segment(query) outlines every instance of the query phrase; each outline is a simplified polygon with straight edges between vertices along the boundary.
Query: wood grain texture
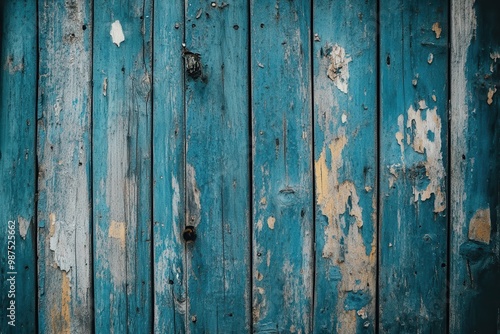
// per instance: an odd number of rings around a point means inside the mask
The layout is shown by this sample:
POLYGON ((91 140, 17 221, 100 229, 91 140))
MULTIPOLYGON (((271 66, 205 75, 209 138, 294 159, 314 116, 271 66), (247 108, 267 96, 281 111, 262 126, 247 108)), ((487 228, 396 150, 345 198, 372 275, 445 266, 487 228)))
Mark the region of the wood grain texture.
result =
POLYGON ((355 1, 333 2, 325 0, 316 0, 313 7, 314 59, 314 138, 316 226, 316 252, 314 333, 341 333, 374 332, 376 315, 375 305, 376 297, 376 206, 377 202, 376 181, 377 72, 376 7, 375 2, 355 1))
POLYGON ((0 3, 0 171, 0 225, 2 229, 0 233, 0 244, 2 248, 0 255, 1 273, 0 320, 0 333, 30 333, 36 331, 36 236, 35 215, 36 155, 35 138, 36 134, 37 32, 37 18, 36 3, 29 1, 10 1, 0 3), (15 302, 15 318, 11 317, 11 301, 15 302), (12 276, 15 277, 15 289, 11 289, 12 276), (11 269, 8 260, 15 260, 11 269), (9 230, 9 224, 14 226, 9 230))
POLYGON ((186 69, 186 95, 185 99, 186 117, 186 173, 185 177, 186 195, 186 226, 194 226, 197 236, 196 240, 187 244, 186 257, 187 283, 187 322, 188 332, 240 332, 250 329, 250 232, 249 145, 248 53, 248 6, 246 1, 232 2, 228 4, 204 1, 187 1, 185 15, 185 38, 186 44, 185 63, 189 68, 192 58, 187 52, 201 54, 200 74, 186 69))
POLYGON ((448 215, 446 182, 448 163, 447 151, 448 105, 448 3, 444 1, 419 1, 381 0, 380 5, 380 97, 381 104, 380 133, 380 212, 379 259, 380 332, 444 332, 446 327, 447 215, 448 215))
POLYGON ((92 331, 93 307, 91 284, 91 187, 90 180, 91 152, 90 148, 91 96, 91 48, 92 42, 91 7, 87 2, 39 0, 38 4, 39 14, 39 83, 37 128, 38 134, 38 187, 39 191, 38 210, 38 236, 39 332, 44 333, 87 333, 92 331))
POLYGON ((96 0, 94 13, 93 96, 93 158, 94 224, 94 294, 96 315, 95 322, 96 332, 127 333, 149 333, 153 327, 151 258, 152 178, 151 172, 152 156, 151 142, 152 138, 151 62, 152 52, 152 5, 150 1, 117 1, 113 2, 96 0), (125 40, 120 39, 120 31, 125 40))
POLYGON ((313 236, 312 123, 310 41, 311 4, 307 1, 300 2, 282 1, 271 2, 252 0, 251 5, 251 62, 253 169, 253 314, 254 333, 281 332, 310 332, 312 328, 313 266, 313 236))
POLYGON ((184 29, 184 1, 163 1, 155 3, 154 20, 154 42, 153 121, 153 174, 154 180, 153 191, 154 239, 154 333, 177 333, 181 334, 185 332, 186 305, 185 246, 182 238, 185 216, 184 148, 185 138, 184 95, 182 46, 184 29))
POLYGON ((452 147, 451 162, 451 200, 452 206, 450 298, 450 333, 495 333, 499 330, 500 298, 500 290, 497 285, 500 280, 500 232, 499 228, 500 196, 500 185, 498 179, 500 167, 500 157, 498 148, 500 143, 500 117, 497 89, 500 85, 500 44, 498 37, 500 30, 500 7, 499 3, 483 0, 462 0, 452 2, 452 20, 451 53, 452 59, 451 86, 451 143, 452 147))

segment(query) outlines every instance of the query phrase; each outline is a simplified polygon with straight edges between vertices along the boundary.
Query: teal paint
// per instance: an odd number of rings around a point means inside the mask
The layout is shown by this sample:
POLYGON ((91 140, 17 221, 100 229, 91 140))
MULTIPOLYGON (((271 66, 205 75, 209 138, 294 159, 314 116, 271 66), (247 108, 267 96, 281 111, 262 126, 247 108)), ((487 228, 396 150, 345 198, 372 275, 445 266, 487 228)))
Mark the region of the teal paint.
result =
POLYGON ((447 217, 449 213, 447 199, 448 141, 448 48, 448 5, 446 1, 406 2, 395 0, 385 0, 380 2, 380 98, 381 112, 379 132, 380 140, 380 167, 379 291, 379 313, 380 331, 392 333, 407 332, 444 332, 446 328, 447 217), (429 140, 428 131, 433 132, 434 140, 429 140))
POLYGON ((499 103, 496 87, 500 87, 500 70, 497 60, 500 49, 498 40, 500 7, 497 3, 481 0, 474 1, 457 1, 452 4, 452 56, 451 123, 452 129, 451 144, 453 148, 451 158, 452 209, 450 291, 450 332, 463 333, 491 333, 499 331, 498 315, 500 311, 500 292, 498 285, 500 278, 500 241, 498 223, 500 208, 500 190, 497 173, 500 169, 500 157, 499 153, 500 135, 498 130, 500 126, 499 103))
POLYGON ((253 318, 254 332, 308 332, 312 331, 313 267, 313 232, 312 125, 311 74, 309 49, 311 35, 310 27, 311 15, 309 2, 270 2, 253 0, 250 5, 251 25, 251 62, 253 179, 253 272, 253 318))
POLYGON ((186 244, 187 328, 193 332, 240 332, 250 329, 250 231, 249 144, 248 55, 248 14, 246 1, 233 2, 227 6, 220 2, 188 1, 185 8, 185 37, 186 49, 184 54, 185 74, 185 88, 186 159, 185 172, 186 210, 185 225, 195 227, 197 239, 186 244), (198 69, 192 62, 197 57, 187 52, 199 54, 201 63, 198 69))
POLYGON ((375 332, 376 254, 376 203, 377 195, 376 182, 377 68, 376 3, 363 1, 346 1, 339 3, 329 1, 315 0, 313 7, 314 14, 313 23, 314 104, 315 150, 314 156, 315 168, 316 252, 315 285, 314 330, 323 333, 342 332, 346 333, 365 332, 375 332))
POLYGON ((93 304, 91 285, 91 183, 91 154, 89 137, 91 116, 91 47, 92 29, 90 12, 92 8, 89 4, 63 1, 38 1, 38 28, 39 64, 37 134, 38 182, 38 272, 38 329, 40 333, 92 332, 93 304))
POLYGON ((152 63, 152 4, 148 1, 137 1, 133 3, 126 1, 95 1, 94 19, 93 88, 93 134, 94 272, 95 331, 117 333, 149 333, 153 325, 151 260, 152 237, 152 190, 152 153, 151 149, 152 133, 152 101, 151 97, 152 63))
POLYGON ((158 1, 154 8, 154 41, 153 122, 153 183, 154 248, 154 333, 185 333, 186 305, 186 272, 184 264, 185 255, 182 234, 185 218, 184 147, 185 137, 184 96, 182 48, 184 29, 184 1, 158 1))
POLYGON ((2 229, 0 233, 0 243, 2 251, 0 253, 1 274, 0 319, 0 333, 28 333, 36 331, 36 303, 34 297, 36 293, 36 246, 35 197, 36 173, 35 169, 36 103, 36 76, 37 60, 36 45, 37 41, 36 18, 36 3, 25 1, 11 1, 0 4, 0 169, 0 225, 2 229), (11 289, 11 276, 15 276, 15 289, 11 289), (8 260, 15 258, 15 262, 10 269, 8 260), (13 315, 8 308, 16 308, 13 315), (13 225, 13 229, 9 229, 9 225, 13 225), (16 303, 11 307, 11 301, 16 303), (15 271, 15 275, 8 274, 15 271))

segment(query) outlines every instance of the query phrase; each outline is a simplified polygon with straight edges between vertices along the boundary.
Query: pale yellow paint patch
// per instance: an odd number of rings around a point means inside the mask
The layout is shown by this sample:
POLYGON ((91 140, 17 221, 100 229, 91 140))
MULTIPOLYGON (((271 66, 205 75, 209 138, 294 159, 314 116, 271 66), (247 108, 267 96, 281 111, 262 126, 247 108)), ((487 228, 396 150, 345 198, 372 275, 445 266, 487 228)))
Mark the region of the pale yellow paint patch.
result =
POLYGON ((68 275, 65 271, 61 271, 62 276, 61 279, 61 304, 55 303, 52 306, 50 314, 51 320, 51 329, 52 333, 56 333, 69 334, 71 331, 71 315, 70 311, 71 301, 71 288, 69 279, 68 275))
POLYGON ((487 101, 488 105, 491 105, 493 102, 493 97, 496 92, 497 92, 497 88, 495 87, 491 88, 489 88, 487 96, 487 101))
POLYGON ((439 22, 435 22, 432 27, 432 31, 435 32, 436 38, 437 39, 439 39, 441 35, 442 31, 442 30, 441 26, 439 22))
POLYGON ((50 213, 49 216, 49 236, 52 237, 54 236, 55 230, 56 217, 55 213, 50 213))
POLYGON ((255 277, 258 281, 262 281, 262 280, 264 277, 260 272, 256 271, 255 277))
POLYGON ((269 228, 273 230, 274 228, 275 223, 276 221, 275 217, 272 216, 267 219, 267 224, 269 228))
POLYGON ((264 205, 263 206, 267 205, 267 201, 266 197, 262 197, 260 201, 260 205, 264 205))
POLYGON ((491 222, 490 209, 488 208, 486 209, 480 209, 476 211, 476 212, 470 221, 469 227, 468 238, 472 240, 488 244, 490 243, 491 233, 491 222))
POLYGON ((112 220, 109 227, 108 234, 109 237, 112 238, 119 240, 122 248, 125 248, 126 240, 126 230, 125 223, 123 222, 114 221, 112 220))

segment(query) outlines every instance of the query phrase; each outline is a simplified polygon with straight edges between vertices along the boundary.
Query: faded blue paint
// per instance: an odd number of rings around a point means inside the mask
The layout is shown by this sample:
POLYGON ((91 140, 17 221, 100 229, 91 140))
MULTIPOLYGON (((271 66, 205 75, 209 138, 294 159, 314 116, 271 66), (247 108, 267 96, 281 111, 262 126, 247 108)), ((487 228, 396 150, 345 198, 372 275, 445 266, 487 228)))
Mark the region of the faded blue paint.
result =
POLYGON ((240 332, 250 329, 250 239, 249 137, 248 22, 247 1, 241 1, 225 4, 221 2, 197 1, 186 1, 185 34, 186 50, 184 63, 188 64, 189 52, 201 54, 201 73, 199 77, 189 76, 189 71, 185 71, 186 173, 185 181, 186 191, 186 211, 185 224, 195 226, 197 240, 186 245, 187 299, 187 327, 193 332, 240 332))
POLYGON ((383 0, 380 4, 380 99, 381 103, 380 134, 380 199, 379 262, 380 331, 392 333, 407 332, 446 332, 447 216, 449 212, 446 200, 448 193, 446 185, 447 164, 448 92, 448 3, 444 1, 406 2, 399 0, 383 0), (437 127, 440 123, 440 133, 435 134, 434 141, 425 141, 427 127, 437 127), (430 198, 414 195, 426 189, 430 198), (429 111, 437 107, 435 118, 429 111), (415 110, 416 116, 410 111, 410 107, 415 110), (436 22, 441 29, 436 31, 436 22))
POLYGON ((184 149, 185 137, 184 94, 182 48, 184 29, 184 1, 156 1, 154 13, 154 35, 153 120, 153 196, 154 236, 154 333, 185 333, 186 327, 185 321, 186 289, 184 243, 182 239, 185 217, 184 149))
POLYGON ((311 36, 310 26, 311 14, 309 1, 278 1, 274 2, 253 0, 251 4, 251 64, 253 167, 253 315, 254 332, 312 332, 313 231, 312 128, 311 77, 309 45, 311 36))
POLYGON ((153 325, 151 260, 152 236, 152 200, 151 196, 152 178, 151 172, 152 156, 151 146, 152 136, 151 62, 152 58, 152 3, 148 1, 119 1, 113 2, 96 0, 94 4, 93 103, 93 136, 94 266, 95 332, 124 333, 128 331, 135 333, 149 333, 153 325), (114 43, 110 34, 112 23, 119 20, 125 39, 119 47, 114 43))
POLYGON ((376 315, 375 304, 376 274, 376 176, 375 172, 376 158, 377 73, 376 8, 375 2, 357 1, 344 1, 336 4, 330 1, 316 0, 314 4, 313 32, 314 98, 314 133, 316 198, 315 202, 316 218, 316 258, 314 332, 374 332, 376 315))
POLYGON ((0 3, 0 177, 0 243, 1 247, 0 258, 1 269, 0 326, 0 333, 28 333, 36 330, 36 293, 36 249, 35 192, 36 173, 35 171, 36 85, 37 54, 36 49, 36 3, 29 1, 9 1, 0 3), (11 278, 10 272, 15 272, 15 299, 8 295, 12 292, 10 282, 6 280, 11 278), (9 317, 11 313, 8 309, 11 301, 15 302, 15 318, 9 317), (11 269, 8 261, 15 253, 15 263, 11 269), (12 230, 8 229, 9 220, 16 222, 12 230))
POLYGON ((498 92, 488 96, 489 92, 500 89, 500 64, 497 58, 500 54, 500 24, 498 20, 500 13, 500 5, 496 2, 484 0, 458 1, 452 5, 452 23, 455 28, 452 40, 452 56, 456 67, 452 74, 452 142, 452 185, 456 190, 452 192, 451 202, 453 206, 451 242, 450 303, 450 332, 461 333, 494 333, 499 330, 500 298, 500 290, 498 286, 500 279, 500 236, 499 232, 500 188, 498 177, 500 166, 500 118, 498 92), (483 223, 480 234, 469 232, 473 226, 479 227, 483 223), (478 221, 479 213, 489 211, 489 218, 485 213, 478 221))

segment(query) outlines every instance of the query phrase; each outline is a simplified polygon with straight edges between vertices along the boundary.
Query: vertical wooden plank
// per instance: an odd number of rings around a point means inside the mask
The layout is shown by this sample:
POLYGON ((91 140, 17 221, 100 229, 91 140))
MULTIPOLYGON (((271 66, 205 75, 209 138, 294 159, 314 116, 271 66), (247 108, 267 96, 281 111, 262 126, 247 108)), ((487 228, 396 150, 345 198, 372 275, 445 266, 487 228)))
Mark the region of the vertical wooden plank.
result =
POLYGON ((91 48, 92 43, 91 6, 90 2, 70 1, 52 1, 40 0, 38 4, 39 12, 39 62, 38 155, 39 170, 38 179, 39 194, 38 207, 38 228, 39 332, 44 333, 91 333, 93 320, 91 285, 91 201, 90 174, 91 154, 90 150, 91 48))
POLYGON ((316 206, 316 253, 314 331, 318 333, 338 333, 375 332, 376 306, 376 207, 377 201, 376 176, 377 76, 377 41, 376 30, 377 10, 375 2, 355 1, 334 2, 325 0, 315 0, 314 7, 314 115, 316 206))
POLYGON ((94 246, 94 293, 96 314, 95 325, 96 332, 123 333, 127 331, 135 333, 148 333, 152 330, 151 222, 152 214, 151 181, 152 107, 151 103, 152 6, 150 1, 106 1, 96 0, 94 13, 93 100, 94 113, 93 140, 94 246))
POLYGON ((450 310, 450 333, 496 333, 500 328, 500 290, 498 286, 500 279, 500 186, 498 180, 498 175, 500 168, 500 123, 499 102, 497 90, 500 85, 500 42, 498 38, 500 31, 500 5, 496 2, 484 0, 461 0, 452 2, 452 75, 451 100, 452 105, 451 120, 451 188, 452 218, 451 241, 450 310))
POLYGON ((381 101, 380 136, 380 232, 379 257, 380 331, 393 333, 406 332, 446 332, 447 217, 448 213, 446 181, 447 160, 448 96, 448 1, 418 1, 382 0, 380 4, 380 97, 381 101))
POLYGON ((249 155, 248 42, 248 6, 246 1, 229 2, 186 1, 186 42, 185 63, 187 67, 186 78, 186 226, 194 226, 197 236, 195 241, 187 244, 187 312, 188 330, 195 332, 240 332, 250 329, 250 264, 249 231, 250 221, 249 155), (188 52, 200 54, 200 59, 195 55, 188 52))
POLYGON ((185 134, 183 68, 182 48, 184 28, 184 1, 158 1, 154 7, 154 18, 153 117, 153 163, 154 191, 153 198, 154 234, 154 333, 185 333, 186 287, 184 262, 185 256, 182 235, 185 217, 184 166, 184 146, 185 134))
POLYGON ((36 331, 36 226, 34 226, 35 212, 35 184, 36 180, 35 169, 36 104, 37 46, 37 18, 36 3, 29 1, 9 1, 0 3, 0 171, 0 225, 2 229, 0 233, 0 244, 2 248, 0 255, 1 273, 0 320, 0 333, 26 333, 36 331))
POLYGON ((312 122, 310 44, 311 5, 309 1, 278 1, 272 2, 253 0, 251 4, 251 50, 253 170, 253 318, 254 332, 310 332, 312 328, 313 264, 313 237, 312 122))

